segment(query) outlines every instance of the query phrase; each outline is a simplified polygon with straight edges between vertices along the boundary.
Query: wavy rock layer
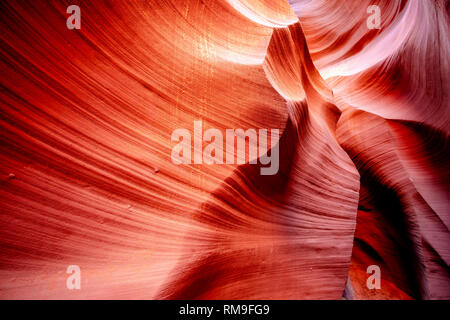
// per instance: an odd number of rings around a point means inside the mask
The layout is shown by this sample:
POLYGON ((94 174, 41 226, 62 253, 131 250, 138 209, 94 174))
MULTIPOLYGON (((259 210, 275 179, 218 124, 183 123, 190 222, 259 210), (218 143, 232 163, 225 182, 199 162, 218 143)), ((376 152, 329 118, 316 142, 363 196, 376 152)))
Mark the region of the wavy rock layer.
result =
POLYGON ((30 298, 97 299, 339 299, 344 298, 365 299, 450 299, 449 200, 449 17, 445 1, 292 0, 266 1, 239 0, 95 1, 91 3, 41 0, 32 2, 6 1, 0 2, 0 200, 0 297, 4 299, 30 298), (172 132, 182 127, 192 131, 194 120, 202 120, 204 128, 280 129, 280 169, 275 176, 260 176, 260 165, 176 165, 171 162, 172 132), (83 13, 81 30, 66 29, 66 7, 78 3, 83 13), (66 290, 67 266, 81 267, 82 290, 66 290), (380 31, 366 28, 367 6, 377 4, 382 11, 380 31), (366 285, 368 265, 378 265, 381 270, 381 289, 369 290, 366 285))

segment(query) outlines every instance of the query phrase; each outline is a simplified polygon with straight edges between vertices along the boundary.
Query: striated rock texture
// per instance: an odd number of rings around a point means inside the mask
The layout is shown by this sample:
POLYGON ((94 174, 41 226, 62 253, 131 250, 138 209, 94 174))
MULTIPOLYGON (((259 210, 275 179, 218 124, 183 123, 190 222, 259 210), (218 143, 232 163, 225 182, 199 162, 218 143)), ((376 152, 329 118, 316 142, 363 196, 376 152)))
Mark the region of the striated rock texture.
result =
POLYGON ((3 0, 0 5, 0 299, 450 299, 450 86, 450 24, 447 0, 227 0, 29 1, 3 0), (259 164, 173 164, 171 132, 182 127, 192 132, 194 120, 202 120, 204 129, 280 129, 278 174, 262 177, 259 164), (76 264, 81 270, 81 290, 67 290, 67 266, 76 264), (66 26, 68 5, 81 6, 81 29, 69 30, 66 26), (380 266, 381 288, 369 290, 367 267, 380 266), (378 5, 381 13, 380 29, 368 29, 369 5, 378 5))

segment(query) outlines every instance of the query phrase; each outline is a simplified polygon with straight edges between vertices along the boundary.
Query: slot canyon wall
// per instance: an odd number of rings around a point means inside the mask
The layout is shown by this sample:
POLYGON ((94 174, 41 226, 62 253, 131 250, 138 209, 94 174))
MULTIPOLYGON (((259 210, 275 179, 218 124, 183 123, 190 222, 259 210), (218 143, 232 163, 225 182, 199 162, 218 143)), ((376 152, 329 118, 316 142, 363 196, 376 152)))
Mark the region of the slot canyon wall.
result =
POLYGON ((0 299, 450 299, 450 104, 450 25, 448 0, 139 0, 117 1, 54 0, 46 1, 2 0, 0 10, 0 299), (229 128, 279 128, 279 171, 274 175, 260 175, 261 164, 174 164, 171 159, 173 131, 182 127, 192 131, 194 121, 202 119, 203 126, 224 132, 229 128), (67 269, 71 264, 81 267, 81 290, 67 290, 67 269), (81 28, 71 30, 66 27, 68 5, 81 7, 81 28), (381 272, 381 288, 369 290, 367 267, 377 265, 381 272), (368 6, 380 8, 380 28, 368 29, 368 6))

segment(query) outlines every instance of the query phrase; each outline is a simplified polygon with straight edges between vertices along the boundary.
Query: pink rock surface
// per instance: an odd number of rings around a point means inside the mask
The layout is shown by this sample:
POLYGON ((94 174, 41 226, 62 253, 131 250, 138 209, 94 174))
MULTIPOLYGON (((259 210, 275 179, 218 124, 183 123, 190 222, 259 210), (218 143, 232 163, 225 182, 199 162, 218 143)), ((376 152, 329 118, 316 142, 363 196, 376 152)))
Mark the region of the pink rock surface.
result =
POLYGON ((0 5, 0 204, 0 299, 342 299, 450 299, 449 109, 449 21, 446 1, 330 0, 243 0, 91 1, 1 1, 0 5), (171 161, 171 132, 182 127, 192 131, 194 120, 202 120, 204 128, 280 129, 280 169, 275 176, 261 176, 259 164, 177 165, 171 161), (83 13, 81 30, 66 29, 67 5, 79 4, 83 13), (80 265, 82 290, 67 290, 67 266, 80 265), (371 290, 366 287, 368 265, 378 265, 381 270, 381 289, 371 290), (381 29, 369 30, 366 24, 368 5, 378 5, 381 12, 381 29))

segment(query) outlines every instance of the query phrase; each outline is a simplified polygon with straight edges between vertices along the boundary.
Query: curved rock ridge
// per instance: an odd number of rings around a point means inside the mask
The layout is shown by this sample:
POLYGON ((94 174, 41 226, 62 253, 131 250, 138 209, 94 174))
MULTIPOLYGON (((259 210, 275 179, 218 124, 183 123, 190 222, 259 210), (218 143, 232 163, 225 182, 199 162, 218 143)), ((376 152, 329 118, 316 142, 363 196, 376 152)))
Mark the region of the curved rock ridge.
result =
MULTIPOLYGON (((450 299, 450 226, 449 53, 450 47, 448 5, 445 0, 287 0, 169 0, 91 1, 0 1, 0 180, 0 299, 450 299), (279 150, 279 169, 275 175, 261 175, 261 163, 254 164, 246 148, 246 164, 175 164, 171 158, 173 149, 172 132, 185 128, 195 140, 195 121, 202 121, 203 131, 214 128, 225 135, 226 129, 278 129, 281 135, 267 155, 279 150), (81 6, 81 30, 66 28, 67 6, 74 4, 81 6), (81 269, 81 290, 68 290, 66 268, 75 265, 81 269), (371 290, 367 284, 369 266, 379 266, 381 287, 371 290), (380 29, 370 29, 366 23, 373 5, 380 9, 380 29)), ((224 143, 214 151, 227 155, 224 143)))

